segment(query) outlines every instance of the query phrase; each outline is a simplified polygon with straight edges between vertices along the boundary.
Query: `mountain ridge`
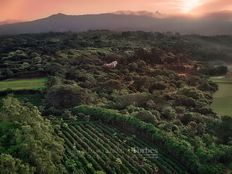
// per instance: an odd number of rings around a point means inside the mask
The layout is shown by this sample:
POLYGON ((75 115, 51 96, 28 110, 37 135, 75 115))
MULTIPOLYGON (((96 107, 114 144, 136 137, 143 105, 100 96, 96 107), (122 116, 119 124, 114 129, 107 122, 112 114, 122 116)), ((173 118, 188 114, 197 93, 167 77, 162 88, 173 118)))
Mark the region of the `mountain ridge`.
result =
POLYGON ((38 19, 33 21, 23 22, 12 24, 0 25, 0 35, 7 35, 18 34, 33 33, 56 32, 65 32, 69 31, 74 32, 80 32, 90 30, 99 30, 103 29, 117 31, 133 31, 140 30, 144 31, 163 32, 178 32, 182 34, 190 34, 213 35, 232 35, 232 12, 221 12, 209 14, 202 17, 189 17, 184 15, 180 16, 167 16, 157 11, 153 16, 151 12, 142 11, 137 13, 127 12, 104 13, 100 14, 71 15, 67 15, 62 13, 55 14, 45 18, 38 19))
POLYGON ((0 26, 3 25, 9 24, 13 24, 18 23, 23 21, 17 20, 6 20, 4 21, 0 21, 0 26))

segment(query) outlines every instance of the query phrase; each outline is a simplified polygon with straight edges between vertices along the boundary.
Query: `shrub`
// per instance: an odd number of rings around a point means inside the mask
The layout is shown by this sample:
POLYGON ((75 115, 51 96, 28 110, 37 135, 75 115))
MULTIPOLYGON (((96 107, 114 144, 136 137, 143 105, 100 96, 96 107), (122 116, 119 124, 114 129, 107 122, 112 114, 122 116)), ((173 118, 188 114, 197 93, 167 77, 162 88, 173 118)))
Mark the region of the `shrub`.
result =
POLYGON ((171 120, 175 119, 177 115, 175 110, 171 107, 167 107, 163 109, 162 114, 163 115, 165 119, 171 120))
POLYGON ((149 94, 145 93, 132 93, 134 94, 129 94, 121 96, 114 97, 116 98, 114 99, 116 108, 120 109, 124 109, 128 106, 131 105, 138 106, 142 106, 146 104, 147 100, 149 100, 150 96, 149 94))
POLYGON ((111 79, 112 80, 109 80, 105 82, 100 84, 101 90, 107 92, 113 92, 113 90, 118 90, 122 89, 122 84, 119 80, 115 80, 111 79))
POLYGON ((180 89, 178 93, 181 95, 185 95, 184 96, 192 98, 197 100, 204 99, 205 97, 203 93, 201 93, 203 92, 195 88, 183 88, 181 89, 180 89))
POLYGON ((0 157, 0 172, 3 174, 33 174, 35 171, 35 169, 27 164, 23 164, 23 162, 19 159, 13 158, 11 155, 7 154, 1 154, 0 157))
POLYGON ((88 90, 83 89, 80 87, 76 85, 57 85, 50 88, 46 96, 46 100, 49 106, 54 107, 60 109, 65 109, 80 105, 81 104, 87 104, 92 102, 93 100, 94 102, 94 96, 90 95, 87 91, 88 90))
POLYGON ((149 89, 150 92, 153 92, 155 90, 165 90, 167 86, 165 83, 166 82, 161 82, 163 81, 159 82, 156 82, 151 85, 149 89))
POLYGON ((158 121, 155 115, 153 115, 150 111, 144 110, 145 111, 141 111, 136 114, 135 117, 147 123, 149 123, 156 124, 158 121))

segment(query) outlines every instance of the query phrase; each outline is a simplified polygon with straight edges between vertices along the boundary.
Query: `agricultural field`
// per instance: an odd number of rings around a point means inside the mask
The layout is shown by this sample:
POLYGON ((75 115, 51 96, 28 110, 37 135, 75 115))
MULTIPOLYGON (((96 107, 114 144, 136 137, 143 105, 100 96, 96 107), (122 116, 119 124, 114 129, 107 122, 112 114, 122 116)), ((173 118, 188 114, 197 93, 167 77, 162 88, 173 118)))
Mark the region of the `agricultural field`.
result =
POLYGON ((139 139, 132 135, 131 136, 120 133, 115 129, 109 127, 101 123, 97 122, 81 122, 77 121, 79 122, 68 124, 64 123, 62 127, 62 133, 59 134, 65 141, 65 154, 63 162, 65 166, 69 173, 89 173, 94 174, 98 172, 113 174, 114 173, 120 174, 124 173, 143 174, 170 173, 174 174, 176 173, 181 174, 186 172, 168 157, 164 154, 160 152, 153 146, 147 144, 143 141, 139 139))
POLYGON ((217 113, 221 115, 231 115, 232 113, 232 78, 226 78, 223 76, 219 76, 221 77, 211 77, 211 80, 218 84, 219 89, 218 90, 214 95, 214 100, 212 106, 213 110, 217 113))
POLYGON ((8 80, 0 81, 0 91, 11 90, 15 91, 20 90, 39 90, 44 89, 47 81, 47 78, 36 78, 32 79, 12 79, 8 80))

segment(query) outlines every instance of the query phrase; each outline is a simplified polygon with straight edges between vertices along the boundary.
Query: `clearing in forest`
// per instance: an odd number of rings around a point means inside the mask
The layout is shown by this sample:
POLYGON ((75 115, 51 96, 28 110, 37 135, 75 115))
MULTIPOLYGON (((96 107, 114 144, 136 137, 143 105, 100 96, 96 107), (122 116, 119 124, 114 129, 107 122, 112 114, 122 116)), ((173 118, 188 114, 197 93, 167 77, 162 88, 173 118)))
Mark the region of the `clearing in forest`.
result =
POLYGON ((8 80, 0 81, 0 91, 11 90, 15 91, 20 90, 40 90, 45 88, 46 86, 47 78, 36 78, 32 79, 12 79, 8 80))
POLYGON ((227 78, 223 76, 219 77, 213 77, 209 79, 218 84, 218 90, 214 95, 214 100, 212 104, 212 108, 214 111, 220 115, 231 115, 232 113, 232 78, 227 78))

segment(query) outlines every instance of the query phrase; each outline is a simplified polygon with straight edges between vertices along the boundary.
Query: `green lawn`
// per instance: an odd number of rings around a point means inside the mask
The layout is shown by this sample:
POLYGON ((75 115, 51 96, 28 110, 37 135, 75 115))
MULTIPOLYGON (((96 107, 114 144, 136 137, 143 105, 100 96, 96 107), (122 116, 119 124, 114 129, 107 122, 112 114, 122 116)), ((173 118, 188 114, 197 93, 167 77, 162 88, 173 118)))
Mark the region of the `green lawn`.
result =
POLYGON ((232 80, 231 78, 219 77, 212 77, 210 79, 218 84, 219 88, 219 90, 215 93, 214 97, 214 101, 212 105, 213 110, 219 114, 222 115, 232 115, 232 80))
POLYGON ((0 91, 3 91, 8 89, 15 90, 28 90, 32 89, 35 90, 44 89, 45 87, 46 81, 47 83, 47 78, 36 78, 34 79, 16 79, 0 81, 0 91))

